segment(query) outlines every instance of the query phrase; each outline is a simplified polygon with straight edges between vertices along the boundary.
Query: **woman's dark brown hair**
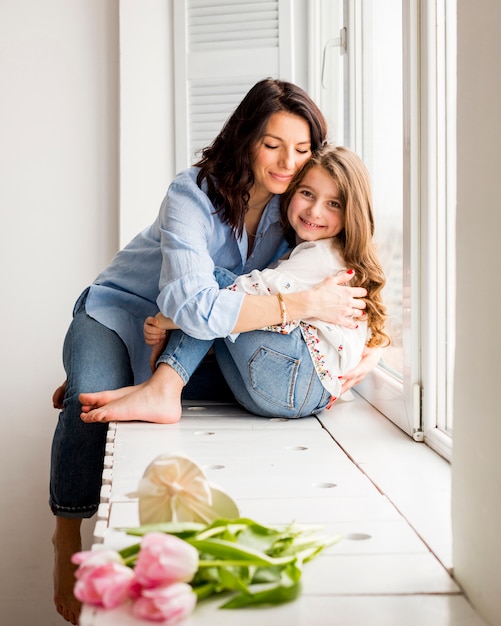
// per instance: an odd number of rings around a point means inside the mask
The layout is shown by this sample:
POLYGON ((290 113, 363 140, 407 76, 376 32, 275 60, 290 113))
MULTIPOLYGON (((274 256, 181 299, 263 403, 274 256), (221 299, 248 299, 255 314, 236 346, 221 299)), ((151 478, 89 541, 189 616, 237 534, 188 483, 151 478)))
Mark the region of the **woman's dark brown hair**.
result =
POLYGON ((201 187, 204 181, 207 186, 207 194, 223 221, 231 226, 237 235, 241 237, 244 227, 244 219, 254 178, 251 165, 251 149, 264 135, 270 117, 275 113, 284 112, 299 116, 307 122, 310 130, 311 150, 316 151, 325 143, 327 132, 327 122, 317 106, 304 90, 289 82, 269 78, 256 83, 250 90, 224 125, 221 131, 211 145, 202 150, 202 157, 195 165, 200 167, 196 183, 201 187))

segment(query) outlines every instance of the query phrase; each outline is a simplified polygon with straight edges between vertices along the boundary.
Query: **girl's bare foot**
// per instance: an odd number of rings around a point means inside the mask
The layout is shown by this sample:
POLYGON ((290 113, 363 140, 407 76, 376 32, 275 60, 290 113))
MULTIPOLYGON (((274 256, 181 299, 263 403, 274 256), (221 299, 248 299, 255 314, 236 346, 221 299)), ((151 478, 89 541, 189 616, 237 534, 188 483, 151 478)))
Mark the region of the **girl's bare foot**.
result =
POLYGON ((54 586, 54 601, 57 611, 64 619, 72 624, 77 625, 82 604, 73 596, 73 589, 75 581, 74 573, 76 568, 71 562, 71 555, 81 550, 81 543, 80 532, 81 520, 56 517, 56 528, 52 540, 54 548, 54 568, 53 572, 54 586))
POLYGON ((103 406, 121 398, 141 388, 146 383, 142 383, 134 386, 128 386, 113 390, 107 390, 99 392, 85 393, 81 393, 79 396, 79 400, 82 406, 82 412, 86 413, 92 410, 103 406))
MULTIPOLYGON (((108 403, 81 413, 81 419, 86 422, 135 421, 144 421, 158 423, 175 423, 180 419, 182 410, 181 401, 181 394, 184 384, 181 378, 170 365, 161 363, 151 378, 143 384, 133 388, 130 392, 114 399, 108 403)), ((97 397, 101 394, 92 394, 97 397)))

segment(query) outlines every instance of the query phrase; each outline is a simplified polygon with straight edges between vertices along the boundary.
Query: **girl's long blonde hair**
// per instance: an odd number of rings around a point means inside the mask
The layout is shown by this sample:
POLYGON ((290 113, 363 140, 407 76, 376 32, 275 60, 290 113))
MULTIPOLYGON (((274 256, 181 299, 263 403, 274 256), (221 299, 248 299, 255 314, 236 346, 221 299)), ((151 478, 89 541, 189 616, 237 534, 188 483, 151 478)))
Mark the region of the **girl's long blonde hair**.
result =
POLYGON ((347 267, 354 270, 355 278, 349 282, 350 286, 364 287, 368 292, 365 300, 368 326, 371 332, 371 336, 368 342, 368 347, 385 346, 390 345, 390 338, 384 331, 387 314, 381 295, 386 279, 378 258, 373 238, 374 234, 374 221, 370 178, 367 168, 359 156, 348 148, 327 145, 315 153, 294 177, 285 193, 281 196, 281 209, 282 223, 288 240, 294 246, 295 234, 287 219, 287 209, 290 201, 307 172, 314 167, 321 167, 337 185, 344 212, 345 225, 343 230, 335 238, 343 256, 347 267))

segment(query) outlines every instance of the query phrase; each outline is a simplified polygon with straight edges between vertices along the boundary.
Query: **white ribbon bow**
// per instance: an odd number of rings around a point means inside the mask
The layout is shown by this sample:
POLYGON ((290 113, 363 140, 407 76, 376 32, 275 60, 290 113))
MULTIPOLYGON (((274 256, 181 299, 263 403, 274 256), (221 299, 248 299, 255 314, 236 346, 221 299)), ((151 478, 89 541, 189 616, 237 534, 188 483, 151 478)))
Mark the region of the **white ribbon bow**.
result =
POLYGON ((182 456, 171 456, 163 453, 155 459, 146 469, 138 487, 136 495, 139 499, 139 515, 141 524, 149 524, 170 521, 192 521, 208 524, 216 519, 223 518, 232 519, 240 516, 238 508, 232 498, 221 489, 210 483, 199 466, 194 462, 182 456))

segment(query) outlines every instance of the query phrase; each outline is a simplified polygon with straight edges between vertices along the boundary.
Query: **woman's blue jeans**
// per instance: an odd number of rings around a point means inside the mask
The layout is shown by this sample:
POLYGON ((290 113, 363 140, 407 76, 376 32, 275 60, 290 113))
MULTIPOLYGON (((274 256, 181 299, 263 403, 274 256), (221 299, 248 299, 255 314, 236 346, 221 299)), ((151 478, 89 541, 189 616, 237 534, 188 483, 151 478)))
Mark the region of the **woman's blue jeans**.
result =
MULTIPOLYGON (((107 424, 83 422, 80 418, 81 406, 78 397, 80 393, 115 389, 133 384, 133 374, 127 349, 118 335, 86 314, 83 299, 68 329, 63 348, 63 361, 67 378, 67 384, 63 407, 60 413, 52 442, 49 503, 54 514, 62 517, 79 518, 91 517, 98 509, 106 440, 107 424)), ((183 353, 188 363, 187 367, 194 370, 194 374, 183 392, 183 398, 194 400, 233 400, 232 396, 214 359, 203 362, 197 370, 196 367, 204 357, 206 350, 195 361, 188 345, 186 350, 177 352, 177 358, 182 359, 183 353)))
POLYGON ((101 482, 107 430, 107 423, 87 424, 80 419, 81 407, 78 397, 81 392, 93 392, 123 387, 133 384, 133 376, 127 348, 117 334, 87 315, 83 301, 72 321, 65 338, 63 349, 63 360, 67 383, 63 407, 60 413, 52 444, 50 484, 50 506, 55 515, 78 518, 93 516, 97 509, 101 482))

